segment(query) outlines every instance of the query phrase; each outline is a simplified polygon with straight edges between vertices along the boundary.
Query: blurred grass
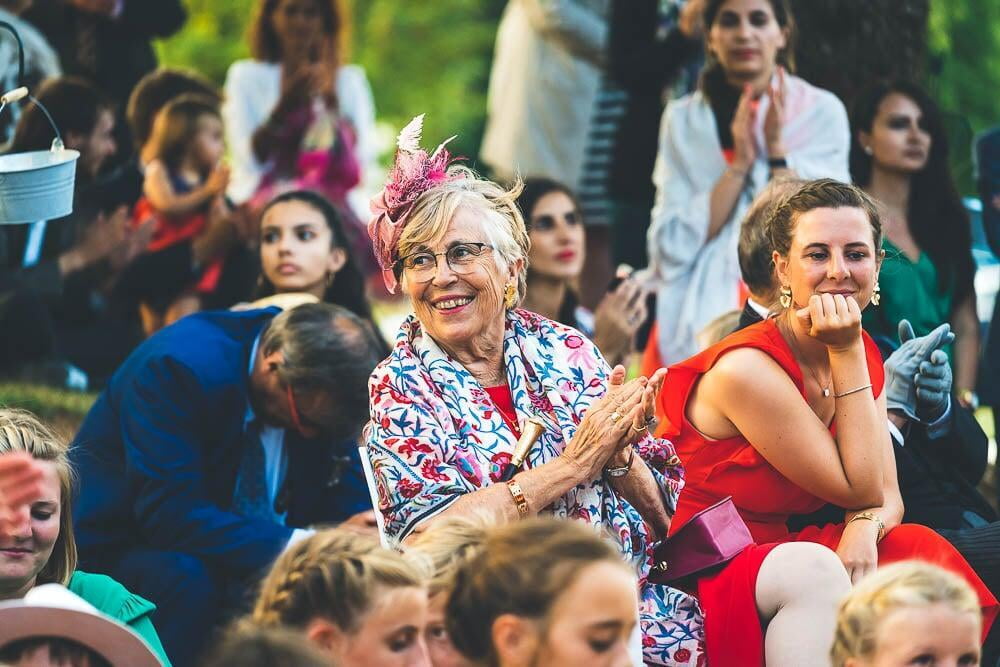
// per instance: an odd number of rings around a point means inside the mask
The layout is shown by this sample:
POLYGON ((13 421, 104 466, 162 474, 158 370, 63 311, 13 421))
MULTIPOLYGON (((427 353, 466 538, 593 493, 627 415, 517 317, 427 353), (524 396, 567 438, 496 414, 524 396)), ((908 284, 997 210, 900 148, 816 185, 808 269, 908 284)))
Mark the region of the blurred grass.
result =
POLYGON ((69 391, 42 385, 21 382, 3 381, 0 385, 0 406, 23 409, 30 411, 49 424, 66 439, 72 437, 97 397, 97 393, 69 391))

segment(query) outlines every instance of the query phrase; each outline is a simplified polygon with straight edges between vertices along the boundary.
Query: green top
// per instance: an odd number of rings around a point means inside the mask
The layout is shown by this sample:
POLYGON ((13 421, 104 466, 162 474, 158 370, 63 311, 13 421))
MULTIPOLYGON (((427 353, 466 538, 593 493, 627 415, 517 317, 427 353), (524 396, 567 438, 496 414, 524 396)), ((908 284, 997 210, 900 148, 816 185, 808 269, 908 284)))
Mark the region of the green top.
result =
MULTIPOLYGON (((879 276, 881 299, 879 306, 870 305, 863 313, 863 327, 872 336, 884 336, 898 343, 898 324, 901 319, 910 320, 916 336, 924 336, 941 324, 950 321, 953 304, 954 290, 950 287, 944 291, 938 290, 938 270, 927 253, 922 251, 916 262, 912 261, 886 238, 882 244, 886 254, 879 276)), ((947 351, 951 356, 950 345, 947 351)))
POLYGON ((144 639, 150 648, 160 659, 165 667, 171 666, 150 618, 156 608, 154 604, 130 591, 113 579, 104 575, 74 571, 67 588, 106 615, 128 626, 144 639))

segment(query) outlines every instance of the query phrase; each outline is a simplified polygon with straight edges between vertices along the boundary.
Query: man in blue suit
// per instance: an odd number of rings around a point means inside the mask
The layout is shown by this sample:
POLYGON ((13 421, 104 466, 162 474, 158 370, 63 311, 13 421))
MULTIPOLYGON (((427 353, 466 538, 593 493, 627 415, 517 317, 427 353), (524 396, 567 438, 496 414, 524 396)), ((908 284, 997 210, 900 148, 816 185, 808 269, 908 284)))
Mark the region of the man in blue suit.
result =
POLYGON ((108 574, 159 606, 154 619, 168 654, 177 665, 195 664, 198 653, 225 610, 245 600, 254 580, 290 542, 308 533, 308 526, 349 520, 360 521, 372 507, 358 456, 357 437, 368 413, 367 378, 378 361, 378 343, 367 325, 347 310, 330 304, 307 304, 279 314, 278 309, 200 314, 185 318, 159 332, 136 349, 115 374, 87 416, 73 444, 71 455, 81 481, 74 516, 82 569, 108 574))

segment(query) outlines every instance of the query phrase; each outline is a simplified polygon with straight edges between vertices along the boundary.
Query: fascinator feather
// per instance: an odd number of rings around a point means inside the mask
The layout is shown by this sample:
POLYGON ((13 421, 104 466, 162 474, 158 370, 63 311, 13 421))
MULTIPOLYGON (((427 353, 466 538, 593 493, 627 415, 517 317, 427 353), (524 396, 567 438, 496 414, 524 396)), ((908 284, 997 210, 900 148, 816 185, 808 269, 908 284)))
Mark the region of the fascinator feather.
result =
POLYGON ((372 243, 375 256, 382 271, 382 276, 387 288, 391 293, 395 293, 397 283, 393 268, 397 255, 397 245, 415 201, 424 193, 435 186, 462 176, 450 176, 447 172, 449 166, 454 160, 445 147, 455 136, 444 141, 430 155, 420 147, 424 113, 412 119, 398 134, 395 160, 382 191, 372 198, 370 205, 372 217, 368 224, 368 230, 372 243))

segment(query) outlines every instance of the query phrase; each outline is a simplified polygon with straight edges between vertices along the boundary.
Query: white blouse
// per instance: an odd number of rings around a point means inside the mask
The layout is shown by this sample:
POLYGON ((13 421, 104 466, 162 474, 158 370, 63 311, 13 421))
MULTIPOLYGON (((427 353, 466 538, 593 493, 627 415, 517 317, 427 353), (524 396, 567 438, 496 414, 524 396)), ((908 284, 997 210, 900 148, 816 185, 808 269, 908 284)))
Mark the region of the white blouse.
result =
MULTIPOLYGON (((661 121, 659 147, 653 178, 657 193, 647 237, 651 268, 658 284, 657 315, 660 354, 664 364, 676 363, 699 352, 696 336, 710 322, 727 311, 740 308, 740 273, 737 250, 740 224, 754 197, 770 181, 762 128, 770 100, 762 96, 754 132, 759 153, 731 215, 715 238, 707 239, 710 195, 727 166, 718 136, 714 114, 705 96, 698 91, 669 103, 661 121)), ((847 113, 837 96, 790 75, 786 77, 784 138, 788 165, 801 179, 832 178, 850 183, 848 164, 850 133, 847 113)))
MULTIPOLYGON (((230 184, 227 193, 236 204, 248 201, 257 189, 266 166, 257 160, 252 149, 253 133, 266 122, 279 100, 281 89, 281 64, 247 59, 233 62, 228 71, 225 84, 225 99, 222 110, 232 169, 230 184)), ((357 137, 356 149, 363 176, 369 174, 376 161, 375 128, 375 111, 371 89, 363 69, 356 65, 344 65, 337 70, 336 92, 340 113, 352 123, 357 137)), ((369 217, 366 205, 359 213, 362 219, 369 217)), ((357 208, 353 196, 351 206, 357 208)))

